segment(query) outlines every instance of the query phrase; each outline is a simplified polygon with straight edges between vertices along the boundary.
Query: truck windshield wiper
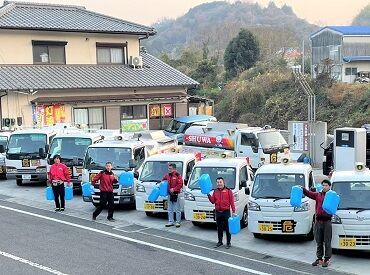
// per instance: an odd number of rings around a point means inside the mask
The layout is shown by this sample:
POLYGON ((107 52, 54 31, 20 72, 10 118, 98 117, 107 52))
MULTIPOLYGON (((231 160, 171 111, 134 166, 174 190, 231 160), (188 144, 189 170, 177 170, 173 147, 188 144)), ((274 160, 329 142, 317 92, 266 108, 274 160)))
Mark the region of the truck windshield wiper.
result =
POLYGON ((364 208, 360 209, 356 212, 356 214, 364 211, 370 210, 370 209, 364 208))
POLYGON ((340 207, 342 208, 338 208, 338 210, 368 210, 366 208, 356 207, 340 207))
POLYGON ((273 201, 273 202, 284 199, 290 199, 288 198, 275 198, 273 201))
POLYGON ((256 199, 282 199, 280 197, 274 196, 263 196, 259 197, 256 197, 256 199))
POLYGON ((141 179, 141 181, 152 182, 157 182, 157 183, 161 182, 161 180, 155 179, 141 179))

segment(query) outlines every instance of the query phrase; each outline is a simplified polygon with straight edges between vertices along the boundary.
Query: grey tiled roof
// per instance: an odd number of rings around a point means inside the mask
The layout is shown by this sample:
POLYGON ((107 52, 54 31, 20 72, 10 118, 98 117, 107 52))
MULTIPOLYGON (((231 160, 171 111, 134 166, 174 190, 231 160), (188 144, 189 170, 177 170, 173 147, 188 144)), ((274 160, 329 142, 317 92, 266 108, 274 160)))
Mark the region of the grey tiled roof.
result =
POLYGON ((37 30, 73 31, 78 32, 116 33, 143 34, 154 35, 155 31, 153 28, 133 23, 94 12, 86 10, 84 7, 49 4, 4 1, 4 6, 0 8, 0 29, 14 29, 37 30))
POLYGON ((142 53, 144 68, 135 70, 129 66, 125 65, 0 65, 0 90, 37 90, 76 89, 122 88, 167 87, 193 87, 199 84, 199 83, 170 66, 151 55, 146 53, 142 53))

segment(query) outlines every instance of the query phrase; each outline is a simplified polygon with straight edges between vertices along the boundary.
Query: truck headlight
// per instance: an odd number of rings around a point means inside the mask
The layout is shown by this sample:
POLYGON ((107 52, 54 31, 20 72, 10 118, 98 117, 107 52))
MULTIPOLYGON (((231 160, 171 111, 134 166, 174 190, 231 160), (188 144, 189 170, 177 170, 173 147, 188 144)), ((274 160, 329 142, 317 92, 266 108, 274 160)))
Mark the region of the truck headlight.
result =
POLYGON ((142 184, 137 184, 136 187, 136 191, 139 192, 146 192, 145 186, 141 185, 142 184))
POLYGON ((338 217, 340 216, 334 215, 333 215, 331 220, 333 224, 341 224, 342 222, 340 218, 338 217))
POLYGON ((45 167, 39 167, 37 168, 36 169, 36 173, 46 173, 47 172, 47 168, 45 167))
POLYGON ((184 199, 190 201, 195 201, 195 196, 189 192, 185 192, 184 195, 184 199))
POLYGON ((248 202, 248 209, 252 211, 261 211, 260 207, 257 203, 253 202, 249 201, 251 202, 248 202))
POLYGON ((17 171, 18 170, 14 167, 7 167, 6 170, 7 173, 16 173, 17 171))
POLYGON ((125 195, 132 194, 133 193, 131 187, 127 188, 121 188, 121 195, 125 195))
POLYGON ((301 212, 308 211, 310 208, 309 203, 307 202, 305 203, 304 203, 299 207, 294 207, 294 212, 301 212))

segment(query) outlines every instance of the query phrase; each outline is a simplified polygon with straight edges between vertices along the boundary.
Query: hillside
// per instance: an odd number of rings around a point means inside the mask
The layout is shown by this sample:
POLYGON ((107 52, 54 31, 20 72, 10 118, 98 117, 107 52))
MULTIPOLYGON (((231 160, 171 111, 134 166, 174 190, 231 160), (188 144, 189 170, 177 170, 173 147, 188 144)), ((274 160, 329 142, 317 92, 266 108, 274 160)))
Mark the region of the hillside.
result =
POLYGON ((357 16, 353 19, 352 24, 352 25, 363 26, 369 26, 370 24, 370 5, 368 5, 362 9, 357 16))
POLYGON ((318 27, 310 24, 296 16, 290 7, 286 6, 279 8, 272 3, 264 9, 257 4, 238 2, 232 4, 222 1, 218 1, 199 5, 191 9, 185 15, 174 20, 166 20, 154 25, 158 34, 145 42, 145 45, 152 54, 159 56, 163 51, 174 57, 178 57, 182 49, 188 47, 202 48, 206 44, 210 50, 210 54, 222 57, 224 50, 231 39, 236 36, 241 28, 247 28, 256 34, 260 40, 265 46, 263 53, 268 54, 273 51, 277 51, 283 47, 287 48, 292 47, 300 47, 302 39, 308 40, 310 34, 314 32, 318 27))

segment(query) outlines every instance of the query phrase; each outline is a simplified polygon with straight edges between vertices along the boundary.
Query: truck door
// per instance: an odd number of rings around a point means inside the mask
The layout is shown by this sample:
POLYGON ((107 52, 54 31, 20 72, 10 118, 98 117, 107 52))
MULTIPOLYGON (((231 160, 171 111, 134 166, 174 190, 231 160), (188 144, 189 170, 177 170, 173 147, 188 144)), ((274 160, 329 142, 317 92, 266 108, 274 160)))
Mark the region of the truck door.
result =
POLYGON ((195 164, 195 160, 193 160, 189 162, 186 167, 186 174, 184 176, 184 184, 187 185, 190 175, 195 164))
POLYGON ((236 145, 235 144, 235 149, 237 157, 249 157, 253 168, 258 168, 258 164, 260 163, 259 154, 259 143, 256 137, 253 133, 240 133, 240 134, 237 139, 238 141, 236 145))

